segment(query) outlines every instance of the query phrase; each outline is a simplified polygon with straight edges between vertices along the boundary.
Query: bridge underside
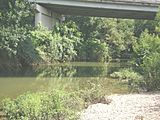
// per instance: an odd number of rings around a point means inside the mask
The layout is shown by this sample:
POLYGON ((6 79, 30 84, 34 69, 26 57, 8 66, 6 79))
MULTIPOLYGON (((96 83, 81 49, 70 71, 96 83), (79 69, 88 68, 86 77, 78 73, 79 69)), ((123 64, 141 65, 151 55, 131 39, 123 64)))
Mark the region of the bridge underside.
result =
POLYGON ((31 2, 35 2, 36 4, 35 9, 36 7, 37 12, 35 16, 35 23, 36 25, 40 23, 50 29, 56 24, 61 22, 63 19, 62 15, 67 15, 86 16, 104 17, 113 18, 118 18, 137 19, 154 19, 158 11, 158 7, 156 4, 148 3, 148 2, 150 0, 146 0, 147 2, 147 3, 135 2, 133 2, 134 0, 122 0, 124 1, 133 1, 131 2, 115 2, 119 0, 112 0, 113 2, 112 2, 108 0, 28 0, 31 2))
MULTIPOLYGON (((158 6, 157 6, 150 4, 139 4, 132 2, 133 3, 128 3, 106 2, 97 2, 81 0, 36 0, 36 3, 38 3, 46 8, 47 8, 57 13, 65 15, 91 16, 101 17, 116 18, 120 18, 139 19, 154 19, 155 16, 158 10, 158 6)), ((35 0, 29 0, 33 2, 35 0)))

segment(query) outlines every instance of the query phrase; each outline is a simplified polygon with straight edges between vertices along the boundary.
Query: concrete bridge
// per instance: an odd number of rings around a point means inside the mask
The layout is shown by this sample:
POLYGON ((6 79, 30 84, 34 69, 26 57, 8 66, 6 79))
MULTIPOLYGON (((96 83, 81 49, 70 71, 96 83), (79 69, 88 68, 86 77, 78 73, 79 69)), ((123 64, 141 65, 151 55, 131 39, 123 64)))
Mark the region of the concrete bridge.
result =
POLYGON ((154 19, 155 16, 158 11, 158 5, 160 4, 160 0, 29 0, 27 1, 36 3, 35 6, 37 13, 35 16, 35 21, 37 25, 40 22, 45 26, 49 28, 53 27, 53 25, 62 21, 63 21, 63 19, 62 15, 67 15, 86 16, 106 17, 111 18, 118 18, 137 19, 154 19))

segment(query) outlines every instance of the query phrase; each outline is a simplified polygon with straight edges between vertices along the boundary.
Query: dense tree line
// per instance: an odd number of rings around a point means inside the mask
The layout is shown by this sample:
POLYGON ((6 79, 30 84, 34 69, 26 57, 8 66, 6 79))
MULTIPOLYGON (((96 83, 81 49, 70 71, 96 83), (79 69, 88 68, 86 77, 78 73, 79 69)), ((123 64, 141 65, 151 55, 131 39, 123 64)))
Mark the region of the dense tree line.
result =
POLYGON ((157 17, 153 21, 143 20, 136 20, 114 19, 103 18, 89 17, 80 17, 66 16, 67 20, 63 24, 55 26, 52 30, 48 30, 40 25, 34 28, 34 10, 32 7, 32 5, 25 0, 6 0, 8 1, 1 0, 4 4, 0 6, 0 58, 1 68, 4 68, 4 66, 10 69, 16 64, 18 65, 18 68, 23 66, 30 65, 41 62, 53 62, 58 61, 62 62, 69 61, 91 61, 106 62, 112 59, 129 59, 134 61, 135 70, 146 77, 145 80, 145 84, 149 89, 153 88, 159 89, 160 85, 160 43, 160 38, 159 34, 160 30, 160 17, 158 13, 157 17))

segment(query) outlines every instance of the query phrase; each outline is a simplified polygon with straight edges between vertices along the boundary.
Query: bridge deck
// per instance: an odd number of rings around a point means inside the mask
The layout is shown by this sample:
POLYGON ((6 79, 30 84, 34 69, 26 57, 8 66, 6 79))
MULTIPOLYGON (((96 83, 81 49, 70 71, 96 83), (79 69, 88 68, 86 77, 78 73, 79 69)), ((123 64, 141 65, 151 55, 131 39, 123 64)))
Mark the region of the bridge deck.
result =
POLYGON ((106 17, 113 18, 122 18, 141 19, 154 19, 155 16, 158 11, 158 6, 160 2, 160 0, 28 0, 31 2, 35 2, 55 12, 65 15, 70 15, 89 16, 106 17))
POLYGON ((143 5, 147 5, 158 6, 156 5, 160 4, 160 0, 71 0, 74 1, 82 1, 95 2, 109 3, 119 3, 132 4, 143 5))

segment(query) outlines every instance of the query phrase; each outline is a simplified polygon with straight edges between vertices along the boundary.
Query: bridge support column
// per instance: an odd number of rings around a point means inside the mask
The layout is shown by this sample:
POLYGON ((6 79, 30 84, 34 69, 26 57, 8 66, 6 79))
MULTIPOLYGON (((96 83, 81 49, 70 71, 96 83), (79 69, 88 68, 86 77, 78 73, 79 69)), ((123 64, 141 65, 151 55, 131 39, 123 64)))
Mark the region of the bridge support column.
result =
POLYGON ((37 14, 36 12, 35 19, 35 25, 36 25, 40 24, 49 29, 52 29, 54 25, 59 24, 63 21, 63 19, 62 15, 56 13, 48 9, 37 4, 36 4, 35 8, 36 7, 37 14))

